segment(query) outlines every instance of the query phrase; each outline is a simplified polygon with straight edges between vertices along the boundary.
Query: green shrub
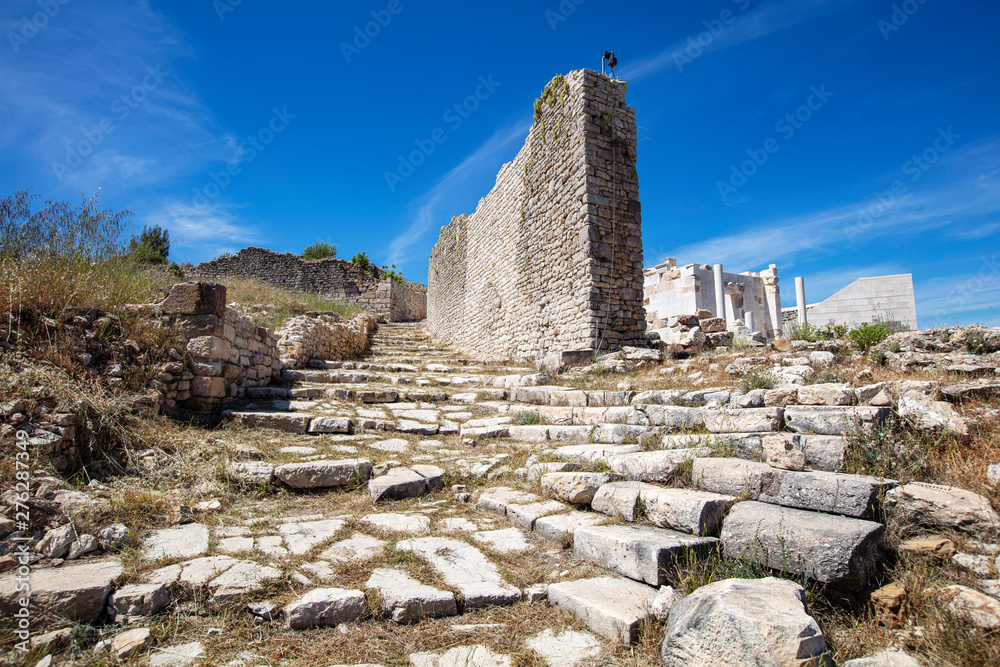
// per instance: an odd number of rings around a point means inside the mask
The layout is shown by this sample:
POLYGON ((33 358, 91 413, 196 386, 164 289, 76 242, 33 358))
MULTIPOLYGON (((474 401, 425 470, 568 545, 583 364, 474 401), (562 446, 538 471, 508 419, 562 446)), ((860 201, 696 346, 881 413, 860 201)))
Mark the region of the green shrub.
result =
POLYGON ((879 349, 872 349, 869 354, 870 360, 875 364, 881 367, 885 367, 888 362, 888 354, 886 351, 879 349))
POLYGON ((823 334, 824 338, 831 339, 842 339, 846 337, 848 333, 848 329, 846 325, 840 325, 829 323, 825 325, 825 328, 823 334))
POLYGON ((154 248, 148 245, 143 244, 132 247, 130 254, 130 259, 138 264, 163 265, 167 263, 167 258, 154 248))
POLYGON ((403 273, 395 271, 396 265, 392 264, 390 268, 385 265, 381 266, 383 279, 387 278, 399 283, 404 283, 403 273))
POLYGON ((320 241, 309 246, 303 251, 302 256, 305 260, 313 260, 327 258, 336 258, 337 254, 337 249, 335 245, 320 241))
POLYGON ((808 323, 796 323, 792 329, 792 339, 797 340, 801 340, 809 342, 817 342, 819 332, 818 328, 808 323))
POLYGON ((848 333, 848 337, 852 342, 856 348, 862 352, 866 352, 873 347, 883 341, 891 335, 891 331, 885 325, 878 323, 863 324, 858 327, 853 329, 848 333))
POLYGON ((963 343, 963 347, 969 352, 978 355, 991 353, 1000 350, 1000 348, 989 339, 984 331, 980 329, 974 329, 966 333, 963 343))
POLYGON ((353 258, 352 256, 351 262, 359 266, 362 271, 367 271, 371 265, 371 263, 366 253, 362 252, 358 252, 353 258))

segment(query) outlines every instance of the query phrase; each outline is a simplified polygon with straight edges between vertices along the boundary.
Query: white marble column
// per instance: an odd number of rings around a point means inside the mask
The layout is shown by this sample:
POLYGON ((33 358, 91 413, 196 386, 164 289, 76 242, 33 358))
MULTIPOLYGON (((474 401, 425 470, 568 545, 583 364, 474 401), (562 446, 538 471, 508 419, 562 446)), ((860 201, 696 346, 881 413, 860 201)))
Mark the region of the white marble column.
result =
POLYGON ((804 281, 804 277, 796 277, 795 281, 798 316, 798 320, 799 324, 807 324, 807 312, 805 292, 804 281))
POLYGON ((723 280, 723 264, 715 264, 713 267, 713 275, 716 311, 715 316, 727 321, 725 302, 725 294, 723 280))

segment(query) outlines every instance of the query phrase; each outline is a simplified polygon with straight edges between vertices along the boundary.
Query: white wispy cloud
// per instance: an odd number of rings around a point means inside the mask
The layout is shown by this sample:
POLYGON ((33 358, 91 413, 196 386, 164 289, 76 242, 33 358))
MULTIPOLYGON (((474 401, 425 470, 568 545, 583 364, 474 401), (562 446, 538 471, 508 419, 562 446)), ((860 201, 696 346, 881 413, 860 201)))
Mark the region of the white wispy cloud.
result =
POLYGON ((412 257, 415 247, 433 225, 443 226, 456 214, 442 211, 443 205, 460 185, 481 175, 484 168, 497 172, 497 162, 503 152, 508 151, 512 144, 525 138, 531 126, 530 119, 523 119, 508 127, 498 130, 485 142, 459 164, 441 178, 430 191, 417 200, 418 206, 410 225, 390 242, 388 263, 400 264, 412 257))
MULTIPOLYGON (((702 23, 692 25, 690 34, 666 47, 657 54, 639 60, 621 69, 623 77, 630 81, 635 81, 669 67, 676 68, 676 62, 684 63, 684 57, 693 60, 706 54, 728 49, 792 27, 807 20, 813 20, 844 9, 858 0, 813 0, 807 3, 800 0, 773 0, 751 8, 752 0, 734 0, 733 5, 727 8, 736 16, 728 25, 723 22, 711 40, 704 40, 689 51, 690 43, 688 38, 697 40, 699 33, 707 32, 706 26, 702 23)), ((706 21, 719 23, 721 9, 716 9, 704 16, 706 21)))
POLYGON ((931 230, 940 230, 941 235, 987 235, 995 223, 990 221, 1000 212, 1000 191, 995 176, 983 179, 981 175, 991 173, 990 165, 1000 164, 1000 137, 978 141, 949 153, 941 163, 950 165, 950 169, 927 172, 917 184, 906 183, 910 191, 882 209, 874 208, 875 197, 823 209, 760 222, 750 221, 743 232, 698 241, 676 248, 655 246, 650 261, 664 254, 676 257, 680 263, 698 262, 723 263, 745 271, 777 262, 779 268, 821 256, 830 256, 861 247, 879 238, 912 236, 931 230))
POLYGON ((229 252, 260 242, 262 238, 261 231, 255 226, 241 222, 233 207, 222 203, 213 203, 197 206, 189 202, 176 200, 163 203, 149 214, 140 217, 141 225, 159 226, 170 232, 172 246, 189 250, 186 254, 196 261, 204 261, 224 252, 229 252))
MULTIPOLYGON (((116 1, 103 4, 101 11, 81 2, 62 3, 45 28, 15 52, 5 38, 0 63, 0 105, 5 119, 0 128, 0 150, 21 165, 26 184, 35 185, 57 196, 104 187, 120 192, 155 184, 201 170, 207 163, 230 158, 229 131, 220 127, 209 107, 173 73, 179 63, 194 55, 179 29, 147 2, 116 1)), ((38 11, 37 2, 19 2, 6 7, 0 25, 5 35, 20 24, 20 16, 38 11)))

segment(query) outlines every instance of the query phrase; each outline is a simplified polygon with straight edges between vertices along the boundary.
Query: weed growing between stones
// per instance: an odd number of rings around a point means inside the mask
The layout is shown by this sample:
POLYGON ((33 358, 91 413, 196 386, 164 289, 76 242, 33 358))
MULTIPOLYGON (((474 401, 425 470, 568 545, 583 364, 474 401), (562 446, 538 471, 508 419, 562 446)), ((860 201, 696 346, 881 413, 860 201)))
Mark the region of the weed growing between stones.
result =
POLYGON ((845 453, 845 469, 851 473, 896 479, 903 483, 920 478, 926 467, 930 453, 926 440, 907 430, 898 417, 892 415, 884 422, 867 425, 856 423, 849 426, 845 435, 848 441, 848 447, 845 453))
POLYGON ((777 384, 777 380, 771 372, 766 370, 755 370, 740 382, 739 387, 740 392, 744 394, 757 389, 773 389, 777 384))
POLYGON ((851 341, 855 348, 862 352, 866 352, 873 347, 888 338, 891 333, 890 329, 881 323, 874 323, 870 324, 863 324, 853 329, 848 333, 848 337, 851 341))

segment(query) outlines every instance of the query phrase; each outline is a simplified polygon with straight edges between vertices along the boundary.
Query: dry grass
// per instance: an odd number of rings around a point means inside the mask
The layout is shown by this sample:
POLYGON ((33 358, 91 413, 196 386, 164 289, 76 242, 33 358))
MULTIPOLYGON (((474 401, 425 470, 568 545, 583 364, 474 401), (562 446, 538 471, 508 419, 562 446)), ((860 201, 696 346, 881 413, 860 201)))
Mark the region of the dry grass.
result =
POLYGON ((303 292, 295 292, 279 288, 255 279, 240 277, 227 277, 219 280, 227 287, 227 300, 248 307, 248 316, 259 326, 270 328, 278 328, 284 319, 314 311, 333 312, 347 319, 363 310, 320 295, 303 292))

